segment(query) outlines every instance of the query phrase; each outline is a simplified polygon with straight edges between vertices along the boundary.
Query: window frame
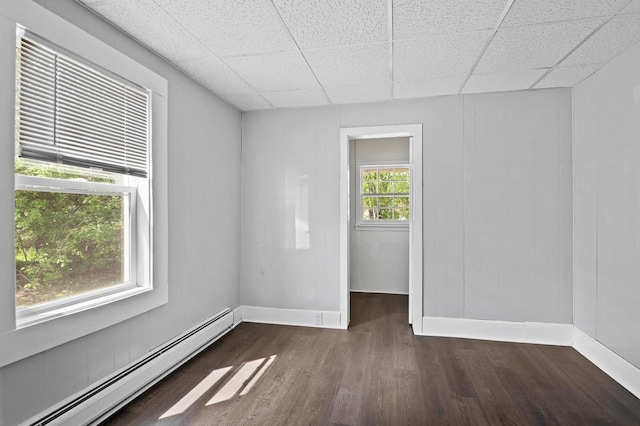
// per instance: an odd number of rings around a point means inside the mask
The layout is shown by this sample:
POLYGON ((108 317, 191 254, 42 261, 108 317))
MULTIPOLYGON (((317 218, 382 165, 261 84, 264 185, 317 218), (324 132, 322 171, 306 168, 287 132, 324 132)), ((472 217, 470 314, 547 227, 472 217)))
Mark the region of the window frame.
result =
MULTIPOLYGON (((91 73, 97 73, 116 84, 139 91, 147 95, 146 162, 146 176, 142 177, 120 172, 103 172, 119 179, 138 184, 130 187, 104 183, 75 181, 68 179, 51 178, 15 174, 15 189, 32 190, 44 192, 91 193, 98 195, 119 195, 126 192, 128 212, 126 216, 127 227, 124 241, 126 281, 118 285, 56 300, 41 303, 31 307, 21 308, 15 307, 16 327, 21 328, 59 316, 73 313, 80 309, 87 309, 104 303, 104 296, 118 297, 119 293, 126 294, 131 291, 145 291, 151 287, 151 280, 142 280, 138 278, 151 276, 151 256, 144 255, 145 248, 138 244, 138 240, 144 241, 143 234, 136 231, 150 225, 149 218, 138 214, 136 207, 138 198, 143 206, 150 206, 150 191, 138 191, 138 187, 142 188, 150 182, 152 177, 150 165, 152 161, 151 134, 152 118, 150 109, 151 96, 149 90, 64 48, 25 28, 16 26, 16 56, 20 50, 24 39, 41 46, 53 55, 60 56, 91 73), (138 274, 138 265, 150 271, 146 274, 138 274)), ((19 157, 21 145, 18 140, 20 132, 16 127, 16 148, 15 157, 19 157)), ((85 165, 71 168, 91 174, 92 167, 85 165)), ((39 161, 45 168, 49 164, 58 165, 53 159, 39 161)), ((16 78, 16 102, 18 101, 19 85, 23 81, 16 78)), ((22 110, 16 104, 15 113, 17 123, 22 110)), ((57 75, 58 69, 56 64, 51 71, 57 75)), ((55 98, 58 89, 57 84, 53 89, 55 98)), ((89 144, 85 149, 93 148, 93 144, 89 144)), ((53 147, 59 142, 54 138, 53 147)), ((55 109, 59 106, 55 104, 51 106, 55 109)), ((73 108, 66 108, 68 113, 73 108)))
MULTIPOLYGON (((411 212, 412 203, 411 202, 411 168, 409 163, 393 161, 356 161, 356 195, 355 206, 356 218, 355 225, 356 229, 369 229, 408 230, 410 226, 411 218, 411 213, 408 220, 391 220, 383 219, 363 220, 362 215, 362 198, 372 194, 363 193, 362 178, 364 169, 377 168, 407 168, 409 171, 409 191, 406 195, 409 199, 409 212, 411 212)), ((387 194, 395 198, 399 195, 405 196, 403 192, 402 194, 387 194)), ((374 197, 380 197, 384 194, 376 193, 374 197)))
POLYGON ((0 39, 12 41, 0 44, 0 135, 4 140, 15 140, 15 65, 16 57, 15 38, 18 27, 29 31, 93 64, 112 71, 126 79, 150 90, 151 136, 152 161, 148 165, 151 175, 147 187, 137 189, 146 193, 149 205, 138 204, 138 214, 148 214, 149 227, 138 230, 143 236, 147 250, 140 254, 150 265, 145 277, 151 284, 148 289, 137 288, 111 296, 105 296, 88 307, 80 306, 76 310, 22 327, 17 326, 15 305, 14 200, 15 177, 14 170, 14 144, 5 144, 0 150, 0 215, 5 220, 0 221, 0 349, 0 368, 20 360, 104 329, 167 304, 169 295, 168 268, 168 110, 169 92, 167 79, 141 63, 147 60, 141 50, 130 50, 128 44, 121 40, 108 44, 89 33, 93 28, 82 29, 34 2, 0 2, 0 39))
POLYGON ((27 326, 59 316, 71 313, 79 309, 86 309, 97 303, 104 303, 106 297, 113 297, 122 292, 149 287, 150 282, 140 282, 136 281, 138 260, 138 221, 137 205, 138 191, 136 186, 96 182, 79 181, 75 180, 15 174, 15 190, 92 195, 117 196, 124 196, 124 245, 125 279, 122 283, 83 293, 22 308, 16 307, 16 324, 18 328, 27 326))

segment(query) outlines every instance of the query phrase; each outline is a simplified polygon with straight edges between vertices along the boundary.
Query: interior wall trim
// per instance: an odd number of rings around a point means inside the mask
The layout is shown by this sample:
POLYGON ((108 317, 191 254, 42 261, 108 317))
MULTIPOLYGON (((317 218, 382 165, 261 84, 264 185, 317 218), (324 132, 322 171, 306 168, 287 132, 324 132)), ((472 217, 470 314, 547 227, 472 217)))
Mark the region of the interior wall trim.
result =
POLYGON ((340 321, 341 313, 337 311, 301 310, 251 306, 242 306, 242 321, 244 322, 272 324, 324 328, 339 329, 343 328, 340 321))
POLYGON ((243 319, 242 315, 243 307, 239 306, 232 311, 233 315, 233 328, 234 328, 241 323, 243 319))
POLYGON ((398 292, 390 291, 378 290, 358 289, 350 289, 349 291, 352 293, 364 293, 379 294, 383 294, 402 295, 406 296, 409 294, 406 292, 398 292))
POLYGON ((573 347, 586 358, 618 383, 640 399, 640 369, 636 367, 621 357, 601 343, 589 336, 576 327, 574 327, 573 338, 573 347))
POLYGON ((419 335, 429 336, 452 337, 520 343, 539 344, 563 346, 573 346, 573 324, 564 324, 533 322, 513 322, 503 321, 432 317, 423 317, 423 332, 419 335))

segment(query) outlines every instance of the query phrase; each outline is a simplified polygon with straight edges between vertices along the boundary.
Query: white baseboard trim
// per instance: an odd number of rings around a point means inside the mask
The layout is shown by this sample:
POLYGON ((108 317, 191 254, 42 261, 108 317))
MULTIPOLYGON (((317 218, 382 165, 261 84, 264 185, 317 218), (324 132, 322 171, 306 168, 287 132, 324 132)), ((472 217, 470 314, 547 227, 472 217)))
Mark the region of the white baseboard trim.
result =
POLYGON ((640 370, 601 343, 574 327, 573 347, 586 358, 626 389, 640 399, 640 370))
POLYGON ((233 327, 231 328, 235 328, 237 326, 242 322, 243 318, 242 314, 243 310, 243 306, 239 306, 233 310, 233 327))
POLYGON ((340 329, 340 311, 325 311, 307 310, 287 309, 263 307, 251 306, 242 306, 242 321, 247 322, 311 327, 323 328, 340 329))
POLYGON ((404 295, 408 295, 408 292, 397 292, 389 291, 377 290, 357 289, 352 289, 354 288, 350 289, 350 292, 354 293, 364 293, 381 294, 385 294, 404 295))
POLYGON ((421 336, 434 336, 463 338, 509 342, 566 346, 572 346, 573 338, 573 324, 563 324, 528 322, 515 322, 435 317, 423 317, 423 326, 421 336))
POLYGON ((72 426, 99 423, 145 391, 230 331, 234 323, 232 312, 226 309, 191 328, 170 341, 96 383, 64 400, 25 422, 24 425, 43 424, 72 426))

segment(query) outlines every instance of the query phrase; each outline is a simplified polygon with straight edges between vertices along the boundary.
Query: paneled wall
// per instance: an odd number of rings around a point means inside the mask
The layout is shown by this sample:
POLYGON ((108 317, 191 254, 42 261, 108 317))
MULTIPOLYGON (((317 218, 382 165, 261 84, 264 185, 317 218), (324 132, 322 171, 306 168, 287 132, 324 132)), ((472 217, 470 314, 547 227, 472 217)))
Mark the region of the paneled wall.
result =
POLYGON ((636 366, 640 366, 640 246, 640 45, 635 45, 582 83, 574 87, 574 234, 575 326, 636 366))
MULTIPOLYGON (((163 248, 169 251, 169 303, 157 309, 100 331, 9 365, 0 370, 0 425, 15 425, 44 410, 132 361, 204 319, 228 306, 235 307, 239 305, 240 225, 240 181, 241 113, 218 98, 72 0, 40 2, 64 18, 113 46, 166 78, 169 83, 169 137, 168 162, 169 246, 163 248)), ((0 150, 3 158, 12 158, 14 146, 4 140, 0 150)), ((15 29, 7 35, 0 34, 2 45, 14 45, 15 29)))
POLYGON ((532 91, 443 97, 365 104, 244 113, 243 117, 242 246, 242 303, 246 305, 339 311, 339 150, 339 128, 347 127, 422 123, 424 149, 424 313, 429 316, 572 323, 572 271, 571 92, 568 88, 532 91), (308 248, 295 247, 300 222, 309 236, 308 248), (303 212, 304 221, 297 220, 297 211, 303 212))

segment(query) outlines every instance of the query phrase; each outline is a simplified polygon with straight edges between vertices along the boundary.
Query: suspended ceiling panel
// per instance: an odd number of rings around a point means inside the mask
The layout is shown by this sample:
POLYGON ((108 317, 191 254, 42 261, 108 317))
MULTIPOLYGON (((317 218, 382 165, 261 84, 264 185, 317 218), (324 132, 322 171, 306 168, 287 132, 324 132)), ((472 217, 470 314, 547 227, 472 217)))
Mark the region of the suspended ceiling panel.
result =
POLYGON ((357 86, 368 83, 380 85, 386 85, 390 90, 391 74, 389 46, 387 43, 376 43, 374 44, 360 44, 308 50, 303 51, 308 63, 322 86, 326 88, 357 86))
POLYGON ((242 110, 296 107, 377 101, 456 94, 573 86, 588 77, 609 61, 640 40, 640 0, 251 0, 77 0, 169 61, 206 87, 242 110))
POLYGON ((591 64, 555 68, 546 76, 544 80, 537 84, 536 88, 543 88, 564 87, 571 86, 576 81, 580 81, 591 75, 597 70, 603 66, 602 62, 601 63, 591 64))
POLYGON ((454 0, 450 1, 442 0, 393 0, 393 40, 421 38, 429 35, 457 33, 490 29, 494 28, 506 4, 506 0, 484 0, 466 1, 454 0))
POLYGON ((637 42, 640 38, 640 14, 624 14, 613 18, 596 33, 576 49, 560 66, 569 66, 583 64, 604 63, 612 59, 637 42))
POLYGON ((597 27, 599 21, 591 19, 589 20, 569 21, 523 26, 500 28, 480 61, 475 71, 479 73, 550 68, 556 64, 597 27))
POLYGON ((372 43, 388 40, 388 10, 386 1, 356 0, 309 0, 305 1, 287 0, 274 0, 273 3, 299 48, 303 49, 336 46, 372 43))
POLYGON ((393 74, 394 82, 399 82, 411 80, 415 81, 427 77, 439 77, 460 74, 465 74, 469 71, 491 35, 491 31, 484 30, 464 33, 444 34, 429 36, 419 39, 393 41, 393 74))
POLYGON ((502 25, 505 27, 510 26, 532 25, 549 22, 572 21, 590 18, 604 18, 614 14, 629 2, 626 0, 564 0, 558 1, 536 0, 528 0, 524 1, 516 1, 511 8, 508 15, 502 25))

